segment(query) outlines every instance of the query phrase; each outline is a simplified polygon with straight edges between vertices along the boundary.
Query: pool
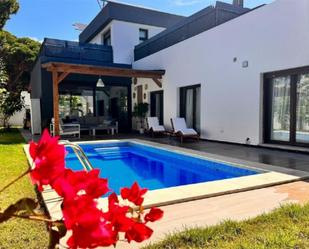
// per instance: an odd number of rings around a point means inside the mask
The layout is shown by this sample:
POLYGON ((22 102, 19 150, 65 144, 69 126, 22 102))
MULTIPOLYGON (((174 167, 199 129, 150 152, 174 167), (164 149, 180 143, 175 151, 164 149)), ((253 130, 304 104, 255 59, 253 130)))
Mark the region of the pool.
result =
MULTIPOLYGON (((80 144, 88 157, 93 167, 101 170, 101 177, 109 179, 109 187, 114 191, 119 194, 121 187, 130 186, 136 181, 144 188, 151 190, 155 190, 200 183, 210 182, 227 179, 259 174, 260 172, 247 168, 236 165, 209 159, 151 146, 144 144, 125 141, 127 142, 114 142, 86 144, 80 144)), ((68 152, 66 159, 66 165, 73 170, 83 170, 83 167, 71 149, 67 148, 68 152)))

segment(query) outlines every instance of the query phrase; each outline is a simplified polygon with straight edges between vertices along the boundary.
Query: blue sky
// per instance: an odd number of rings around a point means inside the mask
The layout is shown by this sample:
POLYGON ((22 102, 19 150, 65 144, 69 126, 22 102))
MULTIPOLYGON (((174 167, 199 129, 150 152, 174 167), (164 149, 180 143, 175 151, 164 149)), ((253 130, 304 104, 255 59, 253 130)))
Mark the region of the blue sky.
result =
MULTIPOLYGON (((46 37, 70 40, 77 40, 78 38, 79 32, 75 30, 72 24, 78 22, 87 24, 93 19, 100 10, 98 5, 97 0, 20 0, 20 11, 8 21, 5 29, 20 37, 25 36, 40 40, 46 37)), ((215 0, 124 0, 118 1, 152 8, 167 12, 188 16, 201 9, 215 2, 215 0)), ((274 0, 245 0, 245 6, 251 8, 266 3, 272 2, 274 0)), ((226 2, 232 2, 232 0, 220 0, 226 2)))

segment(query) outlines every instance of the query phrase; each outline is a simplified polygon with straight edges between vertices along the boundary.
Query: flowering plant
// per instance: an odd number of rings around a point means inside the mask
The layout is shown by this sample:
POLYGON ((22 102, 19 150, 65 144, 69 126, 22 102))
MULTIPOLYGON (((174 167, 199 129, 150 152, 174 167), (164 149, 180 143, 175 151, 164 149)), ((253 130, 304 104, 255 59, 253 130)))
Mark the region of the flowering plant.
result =
POLYGON ((50 241, 49 248, 54 248, 58 245, 61 238, 69 231, 70 235, 66 245, 70 248, 91 248, 114 245, 114 247, 121 238, 129 243, 132 241, 141 242, 150 238, 153 231, 148 225, 149 222, 154 222, 162 218, 163 214, 163 210, 153 207, 145 214, 143 207, 144 196, 148 189, 142 189, 136 182, 129 188, 121 188, 121 199, 127 202, 123 205, 115 193, 111 193, 108 197, 108 210, 103 210, 98 207, 98 198, 109 193, 108 181, 99 177, 99 170, 93 170, 89 172, 83 171, 79 171, 75 172, 65 167, 65 149, 64 145, 59 144, 58 138, 50 136, 46 129, 38 143, 31 142, 29 151, 30 155, 34 162, 33 167, 2 189, 1 192, 10 186, 23 176, 29 173, 34 184, 38 186, 39 191, 43 190, 44 186, 48 185, 54 189, 63 199, 61 207, 63 216, 63 219, 59 221, 53 221, 43 214, 37 211, 37 202, 28 198, 23 199, 12 205, 0 214, 0 223, 5 221, 12 217, 16 217, 48 222, 50 233, 50 241))

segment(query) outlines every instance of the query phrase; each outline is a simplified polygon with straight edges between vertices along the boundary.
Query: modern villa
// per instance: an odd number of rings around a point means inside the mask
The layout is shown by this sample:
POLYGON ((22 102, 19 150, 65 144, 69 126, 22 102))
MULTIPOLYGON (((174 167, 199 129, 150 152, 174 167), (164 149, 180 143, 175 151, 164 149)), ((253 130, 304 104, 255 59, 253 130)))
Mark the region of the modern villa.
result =
MULTIPOLYGON (((1 193, 18 180, 29 173, 38 195, 38 201, 27 198, 34 190, 21 182, 1 204, 9 206, 0 215, 6 223, 7 218, 37 220, 32 224, 22 227, 20 235, 15 233, 17 221, 0 236, 0 248, 18 248, 14 246, 3 247, 1 243, 17 235, 20 248, 46 248, 38 238, 45 236, 50 238, 49 248, 58 243, 61 248, 101 248, 107 246, 135 249, 144 248, 263 248, 304 248, 308 245, 309 203, 309 0, 274 0, 251 9, 241 0, 219 1, 187 17, 111 0, 93 1, 102 9, 88 25, 77 25, 80 29, 78 42, 45 37, 32 68, 29 90, 30 94, 30 116, 28 109, 25 129, 0 129, 0 158, 4 159, 1 193), (26 157, 30 167, 24 173, 26 157), (32 239, 24 237, 25 228, 29 233, 32 239), (30 142, 23 145, 25 157, 20 149, 25 140, 30 142), (14 197, 22 199, 11 205, 14 197), (37 203, 45 207, 38 212, 37 203), (43 224, 32 229, 40 220, 43 224), (47 229, 50 235, 41 233, 47 229), (28 240, 35 246, 28 246, 28 240), (28 128, 31 122, 31 135, 28 128)), ((45 11, 55 4, 50 2, 41 7, 45 11)), ((78 8, 85 8, 80 1, 78 8)), ((65 19, 67 10, 63 8, 65 19)))
POLYGON ((82 127, 114 120, 120 132, 127 132, 137 128, 132 118, 132 112, 135 104, 145 102, 150 104, 149 116, 156 116, 167 129, 171 128, 171 118, 184 117, 188 126, 198 131, 202 139, 251 145, 272 144, 298 146, 309 146, 309 46, 308 17, 309 0, 277 0, 270 4, 251 9, 243 8, 243 1, 235 1, 231 4, 217 1, 214 6, 210 6, 188 17, 175 15, 141 7, 110 1, 81 33, 77 42, 45 38, 31 75, 31 113, 33 134, 40 134, 43 128, 49 127, 53 118, 56 124, 63 119, 78 121, 82 127))

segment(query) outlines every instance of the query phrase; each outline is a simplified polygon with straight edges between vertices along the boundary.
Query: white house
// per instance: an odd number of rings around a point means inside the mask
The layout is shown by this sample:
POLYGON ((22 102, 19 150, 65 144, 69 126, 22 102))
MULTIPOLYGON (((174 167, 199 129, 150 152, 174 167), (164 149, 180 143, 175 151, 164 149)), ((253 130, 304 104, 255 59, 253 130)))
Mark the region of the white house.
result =
MULTIPOLYGON (((133 62, 133 67, 140 69, 163 68, 166 72, 162 81, 163 87, 159 88, 147 80, 138 80, 138 84, 132 88, 142 85, 147 96, 146 100, 150 101, 152 91, 163 91, 164 113, 164 124, 170 127, 170 118, 183 115, 200 130, 202 138, 235 143, 250 143, 254 145, 268 142, 305 145, 309 143, 309 20, 309 0, 277 0, 272 3, 250 11, 234 19, 179 42, 175 42, 159 51, 150 54, 133 62), (196 107, 192 104, 195 98, 196 107), (284 91, 277 91, 283 87, 284 91)), ((161 41, 155 39, 148 41, 148 46, 154 46, 161 41)), ((164 34, 166 36, 173 32, 173 28, 164 34)), ((143 47, 136 47, 137 51, 143 47)), ((191 26, 195 25, 193 19, 191 26)))
MULTIPOLYGON (((121 93, 126 99, 122 108, 128 111, 126 122, 131 122, 132 107, 139 102, 148 102, 150 106, 150 116, 157 116, 167 128, 171 128, 170 118, 180 116, 185 117, 188 125, 199 131, 203 139, 235 143, 256 145, 268 143, 301 146, 309 146, 309 0, 276 0, 270 4, 251 9, 244 8, 242 1, 234 1, 233 5, 217 1, 215 6, 210 6, 188 17, 184 17, 136 6, 113 2, 109 2, 80 35, 80 46, 95 44, 105 53, 104 65, 111 65, 117 67, 131 67, 138 70, 164 70, 163 78, 157 84, 151 79, 133 77, 128 80, 129 88, 121 93)), ((51 100, 41 98, 45 85, 33 79, 32 88, 36 94, 32 94, 32 99, 40 99, 47 104, 41 104, 42 127, 52 115, 52 107, 45 112, 42 107, 51 106, 51 100), (40 90, 36 89, 36 85, 41 85, 40 90)), ((101 104, 107 105, 108 100, 98 103, 96 96, 95 83, 97 79, 92 79, 94 83, 93 102, 87 102, 87 108, 93 106, 93 112, 97 114, 101 104)), ((120 87, 120 83, 109 83, 107 78, 102 80, 108 85, 120 87)), ((91 64, 100 60, 99 52, 91 60, 91 64)), ((62 48, 67 48, 70 42, 65 42, 62 48)), ((63 57, 62 61, 68 61, 69 56, 63 57)), ((78 63, 87 64, 87 62, 78 60, 78 63)), ((60 42, 52 45, 60 47, 60 42)), ((63 90, 63 94, 67 94, 68 90, 63 90)), ((48 58, 45 53, 41 58, 48 58)), ((48 47, 54 42, 49 41, 48 47)))

